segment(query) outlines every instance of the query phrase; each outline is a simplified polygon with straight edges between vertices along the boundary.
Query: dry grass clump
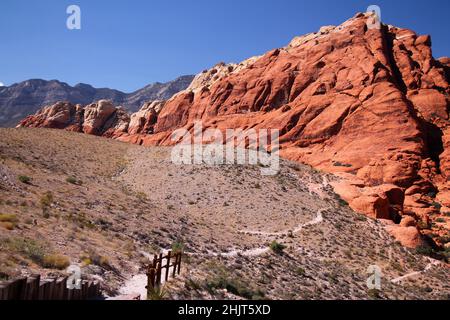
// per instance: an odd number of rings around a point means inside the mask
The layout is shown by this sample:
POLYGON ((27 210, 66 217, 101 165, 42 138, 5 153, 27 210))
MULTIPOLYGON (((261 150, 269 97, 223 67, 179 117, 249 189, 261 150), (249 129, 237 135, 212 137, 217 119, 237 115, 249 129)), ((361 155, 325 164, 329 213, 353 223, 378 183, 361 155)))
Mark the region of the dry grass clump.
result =
POLYGON ((0 247, 5 250, 8 249, 11 251, 18 253, 24 257, 29 259, 35 263, 42 266, 43 261, 46 254, 46 245, 35 240, 21 237, 15 237, 13 238, 8 238, 3 241, 0 247))
POLYGON ((18 220, 17 215, 13 214, 0 214, 0 226, 8 230, 12 230, 16 227, 18 220))
POLYGON ((48 255, 44 256, 42 265, 46 268, 50 269, 54 269, 63 270, 70 266, 70 261, 68 257, 62 255, 54 254, 50 254, 52 255, 48 255))

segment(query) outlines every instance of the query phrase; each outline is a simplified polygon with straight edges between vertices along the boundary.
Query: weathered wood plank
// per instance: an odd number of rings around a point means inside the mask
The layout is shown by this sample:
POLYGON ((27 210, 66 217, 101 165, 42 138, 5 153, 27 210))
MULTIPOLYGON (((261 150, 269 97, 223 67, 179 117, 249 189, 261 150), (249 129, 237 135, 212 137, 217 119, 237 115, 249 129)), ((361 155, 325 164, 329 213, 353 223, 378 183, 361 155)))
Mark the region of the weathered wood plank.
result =
POLYGON ((0 300, 83 300, 92 299, 100 296, 101 292, 100 283, 97 281, 82 281, 82 290, 71 290, 67 288, 67 277, 63 277, 56 279, 41 280, 40 275, 32 275, 34 276, 20 278, 15 280, 0 282, 0 300))
POLYGON ((9 297, 8 292, 9 286, 6 282, 2 282, 4 283, 0 283, 0 300, 10 300, 8 299, 9 297))
POLYGON ((40 275, 33 275, 28 278, 26 283, 25 286, 25 290, 23 290, 22 295, 22 300, 36 300, 38 297, 40 281, 40 275))
POLYGON ((176 273, 178 260, 179 254, 177 254, 179 253, 175 254, 175 259, 173 264, 172 277, 174 278, 176 277, 176 273))
POLYGON ((167 282, 169 278, 170 267, 171 251, 169 251, 167 256, 166 257, 167 262, 166 264, 165 281, 167 282))

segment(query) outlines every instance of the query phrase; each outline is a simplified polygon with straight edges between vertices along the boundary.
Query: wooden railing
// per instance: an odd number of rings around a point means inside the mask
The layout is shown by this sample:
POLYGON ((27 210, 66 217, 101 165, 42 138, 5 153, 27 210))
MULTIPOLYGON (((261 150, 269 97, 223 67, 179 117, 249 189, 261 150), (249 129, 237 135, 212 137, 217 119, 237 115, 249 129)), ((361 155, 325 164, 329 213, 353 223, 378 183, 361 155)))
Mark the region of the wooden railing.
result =
POLYGON ((171 275, 173 279, 174 278, 181 273, 181 268, 182 252, 172 253, 170 250, 165 257, 162 253, 159 256, 155 254, 152 263, 148 266, 147 271, 148 282, 147 287, 148 291, 154 288, 157 288, 161 286, 163 279, 166 283, 169 279, 171 275))
POLYGON ((81 289, 67 289, 67 281, 68 277, 64 277, 56 279, 41 280, 39 275, 8 281, 0 282, 0 300, 88 300, 98 298, 100 295, 100 284, 96 281, 82 281, 81 285, 81 289))

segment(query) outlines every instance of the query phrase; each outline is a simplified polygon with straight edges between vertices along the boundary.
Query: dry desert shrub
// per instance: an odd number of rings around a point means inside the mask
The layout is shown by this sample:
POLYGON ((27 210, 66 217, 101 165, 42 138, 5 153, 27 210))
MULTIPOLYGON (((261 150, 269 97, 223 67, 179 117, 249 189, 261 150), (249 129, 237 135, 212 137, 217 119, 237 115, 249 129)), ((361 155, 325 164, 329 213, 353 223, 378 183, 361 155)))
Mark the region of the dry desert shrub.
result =
POLYGON ((48 255, 44 256, 43 263, 43 267, 50 269, 54 269, 63 270, 70 266, 70 261, 68 257, 56 254, 50 254, 52 255, 48 255))

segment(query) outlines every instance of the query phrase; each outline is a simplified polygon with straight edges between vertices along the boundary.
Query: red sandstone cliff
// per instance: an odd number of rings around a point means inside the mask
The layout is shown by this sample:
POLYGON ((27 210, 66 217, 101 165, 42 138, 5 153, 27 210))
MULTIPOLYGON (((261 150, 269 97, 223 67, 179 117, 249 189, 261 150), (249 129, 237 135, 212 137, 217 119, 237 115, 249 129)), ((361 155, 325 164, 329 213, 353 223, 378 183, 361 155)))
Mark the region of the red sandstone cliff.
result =
POLYGON ((59 128, 116 138, 125 141, 147 145, 171 145, 170 134, 176 129, 183 127, 191 129, 195 120, 202 120, 203 127, 220 128, 276 128, 280 130, 281 155, 285 158, 309 164, 319 169, 342 176, 342 182, 335 184, 336 191, 356 210, 375 218, 395 221, 387 227, 407 246, 418 246, 422 241, 415 226, 418 221, 423 234, 429 233, 427 227, 432 221, 434 234, 447 234, 449 229, 450 195, 450 157, 449 82, 450 58, 435 60, 432 55, 430 36, 417 36, 413 31, 384 25, 380 30, 367 28, 367 15, 359 14, 340 26, 323 27, 319 32, 296 38, 285 48, 273 50, 260 57, 252 58, 240 64, 220 64, 196 77, 191 87, 167 101, 148 104, 140 111, 130 117, 121 109, 116 108, 106 101, 84 107, 61 103, 46 108, 22 121, 21 126, 59 128))

